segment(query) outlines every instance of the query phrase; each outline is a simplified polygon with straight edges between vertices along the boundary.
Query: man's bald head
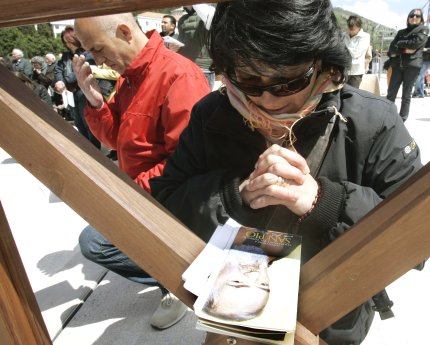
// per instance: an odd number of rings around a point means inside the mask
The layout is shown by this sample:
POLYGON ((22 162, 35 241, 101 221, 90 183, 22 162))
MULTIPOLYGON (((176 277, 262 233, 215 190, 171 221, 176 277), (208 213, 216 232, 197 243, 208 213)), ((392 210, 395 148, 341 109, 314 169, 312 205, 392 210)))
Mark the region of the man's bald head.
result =
POLYGON ((84 48, 92 53, 98 65, 105 63, 113 69, 122 74, 131 62, 143 48, 146 44, 148 39, 142 31, 131 13, 125 13, 110 15, 75 19, 75 31, 84 48))
POLYGON ((127 25, 131 30, 140 30, 140 29, 135 19, 131 13, 124 13, 118 14, 91 17, 83 18, 79 18, 75 20, 75 31, 79 32, 80 28, 86 28, 87 25, 100 30, 104 32, 109 35, 115 35, 118 25, 123 24, 127 25))

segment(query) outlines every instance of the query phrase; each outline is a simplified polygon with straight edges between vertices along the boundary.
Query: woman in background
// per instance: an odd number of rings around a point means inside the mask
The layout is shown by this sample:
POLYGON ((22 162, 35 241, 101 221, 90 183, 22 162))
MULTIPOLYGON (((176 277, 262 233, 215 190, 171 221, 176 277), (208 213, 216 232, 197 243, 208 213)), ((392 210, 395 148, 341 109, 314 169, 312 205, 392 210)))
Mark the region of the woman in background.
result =
POLYGON ((388 55, 390 56, 392 72, 387 94, 387 98, 394 103, 401 84, 403 84, 402 89, 402 100, 399 114, 405 123, 408 117, 413 87, 418 76, 423 62, 423 48, 427 40, 428 33, 428 29, 424 22, 423 13, 421 9, 417 8, 410 11, 407 20, 407 28, 398 31, 394 39, 391 43, 389 48, 388 55))

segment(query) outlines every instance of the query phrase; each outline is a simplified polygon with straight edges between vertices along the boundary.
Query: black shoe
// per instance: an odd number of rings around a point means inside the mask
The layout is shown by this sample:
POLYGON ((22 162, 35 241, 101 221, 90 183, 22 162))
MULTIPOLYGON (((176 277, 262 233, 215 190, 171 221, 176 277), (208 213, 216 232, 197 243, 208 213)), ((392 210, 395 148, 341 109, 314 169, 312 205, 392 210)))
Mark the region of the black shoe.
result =
POLYGON ((112 150, 105 156, 108 158, 114 161, 118 160, 117 159, 117 152, 116 150, 112 150))

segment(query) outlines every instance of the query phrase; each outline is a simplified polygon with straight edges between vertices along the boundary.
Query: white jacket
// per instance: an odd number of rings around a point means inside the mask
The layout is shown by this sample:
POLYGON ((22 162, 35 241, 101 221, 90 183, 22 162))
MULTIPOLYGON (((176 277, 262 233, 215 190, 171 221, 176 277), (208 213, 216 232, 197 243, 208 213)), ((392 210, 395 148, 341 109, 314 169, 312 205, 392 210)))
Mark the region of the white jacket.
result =
POLYGON ((370 35, 362 30, 361 28, 357 35, 350 37, 348 33, 344 33, 344 41, 352 57, 352 62, 350 71, 349 75, 361 75, 365 74, 365 55, 367 50, 370 45, 370 35))

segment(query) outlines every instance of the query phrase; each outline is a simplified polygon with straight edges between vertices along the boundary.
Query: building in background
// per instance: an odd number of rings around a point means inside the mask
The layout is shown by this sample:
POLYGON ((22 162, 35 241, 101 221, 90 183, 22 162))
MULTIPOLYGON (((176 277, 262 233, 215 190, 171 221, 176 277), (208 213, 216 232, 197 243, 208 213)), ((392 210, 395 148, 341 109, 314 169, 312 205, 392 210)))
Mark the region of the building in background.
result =
POLYGON ((52 25, 52 28, 54 36, 55 37, 59 37, 61 33, 65 28, 67 26, 73 26, 74 24, 74 19, 69 19, 71 20, 64 20, 52 22, 49 23, 52 25))
POLYGON ((147 32, 154 29, 158 32, 161 32, 161 22, 164 15, 167 15, 163 13, 149 12, 144 12, 137 15, 136 19, 143 32, 147 32))

